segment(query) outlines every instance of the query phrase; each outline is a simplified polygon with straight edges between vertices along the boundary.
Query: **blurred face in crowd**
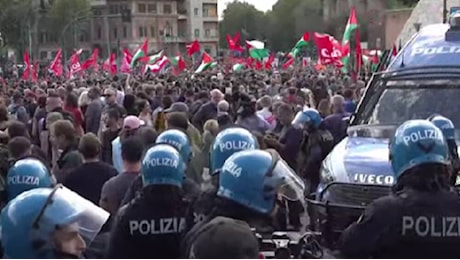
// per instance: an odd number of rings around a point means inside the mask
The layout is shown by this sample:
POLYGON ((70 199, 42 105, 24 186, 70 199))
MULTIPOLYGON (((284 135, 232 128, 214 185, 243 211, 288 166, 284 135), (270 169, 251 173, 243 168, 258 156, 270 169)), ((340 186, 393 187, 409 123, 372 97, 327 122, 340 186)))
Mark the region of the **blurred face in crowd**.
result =
POLYGON ((47 112, 53 111, 55 109, 62 106, 62 100, 58 97, 48 97, 47 100, 46 104, 46 108, 47 112))
POLYGON ((278 108, 278 118, 281 124, 285 126, 289 125, 292 121, 293 117, 293 112, 290 106, 286 106, 282 105, 278 108))
POLYGON ((107 104, 114 104, 116 101, 116 95, 115 91, 107 89, 104 92, 104 96, 107 104))
POLYGON ((215 103, 213 104, 218 104, 223 98, 223 97, 222 93, 218 90, 212 90, 211 93, 211 102, 215 103))
POLYGON ((53 238, 55 246, 58 252, 61 252, 78 257, 82 255, 82 254, 86 249, 86 244, 84 240, 81 236, 79 232, 79 227, 77 223, 67 225, 56 230, 53 234, 53 238))

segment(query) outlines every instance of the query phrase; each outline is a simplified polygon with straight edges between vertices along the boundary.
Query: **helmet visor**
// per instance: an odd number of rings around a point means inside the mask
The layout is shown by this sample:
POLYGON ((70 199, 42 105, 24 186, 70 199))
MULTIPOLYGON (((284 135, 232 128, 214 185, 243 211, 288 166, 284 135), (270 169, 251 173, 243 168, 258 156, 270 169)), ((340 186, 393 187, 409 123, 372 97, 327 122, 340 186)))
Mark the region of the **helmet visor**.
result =
POLYGON ((44 226, 64 227, 68 225, 71 225, 78 228, 79 233, 88 245, 92 242, 94 238, 98 233, 109 217, 109 213, 72 191, 58 184, 50 194, 43 208, 37 217, 34 223, 37 227, 44 226))
POLYGON ((273 169, 273 175, 277 177, 281 182, 278 191, 278 195, 288 200, 295 201, 299 201, 297 200, 303 201, 304 195, 305 185, 303 181, 298 177, 294 170, 290 168, 284 160, 280 159, 276 163, 275 167, 273 169))
POLYGON ((291 123, 294 128, 298 129, 302 129, 306 126, 304 125, 310 121, 310 120, 308 116, 307 116, 302 112, 298 112, 295 116, 291 123))

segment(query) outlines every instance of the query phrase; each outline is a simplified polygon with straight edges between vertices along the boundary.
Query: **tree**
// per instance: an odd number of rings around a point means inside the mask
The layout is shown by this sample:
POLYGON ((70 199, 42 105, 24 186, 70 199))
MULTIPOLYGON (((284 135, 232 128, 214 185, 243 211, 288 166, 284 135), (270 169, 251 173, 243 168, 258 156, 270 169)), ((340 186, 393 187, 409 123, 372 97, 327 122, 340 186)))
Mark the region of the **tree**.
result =
POLYGON ((413 7, 420 1, 418 0, 397 0, 405 6, 408 7, 413 7))
POLYGON ((303 0, 291 0, 289 1, 278 1, 273 7, 272 11, 266 13, 267 19, 269 24, 267 34, 268 42, 271 49, 279 51, 283 51, 290 50, 305 32, 313 32, 317 31, 322 32, 325 30, 326 26, 322 16, 322 7, 321 0, 311 0, 307 1, 303 0))
POLYGON ((235 1, 230 3, 229 3, 223 13, 223 19, 220 23, 220 43, 223 48, 227 48, 226 34, 234 35, 237 31, 241 33, 241 40, 248 40, 255 39, 264 40, 267 25, 266 21, 266 17, 264 13, 258 10, 252 5, 245 3, 235 1))
POLYGON ((54 0, 49 8, 49 18, 53 25, 49 27, 51 33, 57 36, 59 42, 65 50, 70 51, 72 49, 77 47, 77 39, 87 26, 88 19, 92 14, 91 7, 88 0, 54 0))
POLYGON ((0 0, 0 32, 2 33, 3 43, 7 46, 16 50, 19 54, 21 56, 27 44, 27 34, 30 27, 29 27, 33 22, 35 17, 34 14, 31 0, 0 0))

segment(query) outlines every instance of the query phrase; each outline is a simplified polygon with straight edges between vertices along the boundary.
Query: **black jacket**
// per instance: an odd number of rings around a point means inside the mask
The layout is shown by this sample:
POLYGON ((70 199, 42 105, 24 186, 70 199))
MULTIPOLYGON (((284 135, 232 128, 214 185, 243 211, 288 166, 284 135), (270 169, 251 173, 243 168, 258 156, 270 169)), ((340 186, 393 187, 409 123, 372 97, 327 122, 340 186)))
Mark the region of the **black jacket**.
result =
POLYGON ((348 258, 393 258, 412 259, 421 258, 425 259, 434 258, 460 258, 460 250, 458 246, 460 242, 460 199, 457 193, 445 190, 434 192, 421 192, 405 188, 401 191, 379 199, 369 205, 362 217, 344 231, 341 238, 340 249, 342 256, 348 258))
MULTIPOLYGON (((140 174, 132 183, 131 185, 127 191, 120 205, 121 206, 125 205, 127 204, 138 196, 139 196, 143 189, 142 178, 140 174)), ((184 181, 183 185, 183 189, 184 195, 187 200, 192 201, 200 194, 200 188, 195 182, 188 178, 185 178, 184 181)))
POLYGON ((117 258, 121 259, 130 258, 151 258, 153 259, 164 258, 168 259, 180 257, 180 250, 181 233, 185 228, 186 223, 185 218, 186 209, 188 205, 179 194, 163 194, 149 190, 148 187, 138 197, 120 209, 112 230, 108 247, 106 258, 117 258))

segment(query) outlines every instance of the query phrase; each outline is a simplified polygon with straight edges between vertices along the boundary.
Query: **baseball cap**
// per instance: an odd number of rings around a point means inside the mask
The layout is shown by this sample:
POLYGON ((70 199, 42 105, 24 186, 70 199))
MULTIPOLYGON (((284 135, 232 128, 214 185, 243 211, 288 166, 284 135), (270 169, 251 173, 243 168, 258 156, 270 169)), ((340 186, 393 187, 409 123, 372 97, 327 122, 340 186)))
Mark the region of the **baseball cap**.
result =
POLYGON ((182 102, 174 102, 168 109, 164 110, 165 113, 176 112, 188 112, 188 108, 187 104, 186 104, 182 102))
POLYGON ((127 116, 124 120, 123 124, 123 128, 128 128, 131 130, 137 129, 141 126, 145 124, 145 122, 144 121, 139 119, 138 117, 134 116, 127 116))
POLYGON ((189 258, 204 259, 239 259, 243 258, 250 259, 259 259, 259 242, 249 226, 246 222, 225 217, 216 217, 208 223, 203 226, 199 234, 192 245, 190 251, 189 258))

